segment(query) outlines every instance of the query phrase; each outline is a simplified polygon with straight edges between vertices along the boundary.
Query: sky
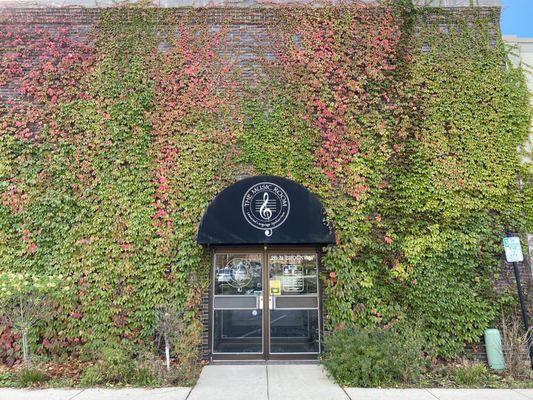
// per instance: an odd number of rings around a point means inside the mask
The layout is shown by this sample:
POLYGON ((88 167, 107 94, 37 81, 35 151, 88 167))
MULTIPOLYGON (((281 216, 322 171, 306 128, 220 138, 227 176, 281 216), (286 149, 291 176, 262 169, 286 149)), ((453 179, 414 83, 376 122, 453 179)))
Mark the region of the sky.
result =
POLYGON ((506 35, 515 35, 526 38, 533 38, 533 0, 501 0, 502 4, 502 14, 501 25, 502 33, 506 35))

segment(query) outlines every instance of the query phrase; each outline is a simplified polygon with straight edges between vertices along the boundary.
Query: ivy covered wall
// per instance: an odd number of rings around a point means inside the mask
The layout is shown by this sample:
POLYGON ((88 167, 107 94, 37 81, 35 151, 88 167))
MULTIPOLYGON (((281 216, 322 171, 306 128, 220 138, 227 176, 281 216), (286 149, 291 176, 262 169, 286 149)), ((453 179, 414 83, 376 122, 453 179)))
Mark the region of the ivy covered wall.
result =
POLYGON ((530 115, 527 91, 520 71, 508 65, 497 27, 497 9, 453 11, 414 8, 399 0, 376 6, 360 4, 314 8, 161 10, 154 8, 130 8, 66 12, 44 11, 39 24, 35 13, 4 9, 1 16, 0 85, 5 97, 0 110, 0 271, 59 273, 74 278, 78 290, 58 307, 56 319, 42 327, 37 343, 52 352, 91 351, 112 343, 134 350, 152 343, 156 308, 169 304, 184 310, 186 346, 176 343, 175 354, 196 348, 201 339, 200 302, 208 284, 209 257, 195 242, 196 229, 207 204, 241 172, 285 176, 303 184, 321 198, 339 243, 323 250, 326 326, 417 324, 423 327, 428 349, 445 358, 460 353, 465 343, 475 342, 508 298, 493 289, 501 260, 501 238, 506 228, 525 233, 531 199, 518 190, 517 177, 528 174, 515 150, 527 137, 530 115), (72 14, 82 23, 73 25, 72 14))

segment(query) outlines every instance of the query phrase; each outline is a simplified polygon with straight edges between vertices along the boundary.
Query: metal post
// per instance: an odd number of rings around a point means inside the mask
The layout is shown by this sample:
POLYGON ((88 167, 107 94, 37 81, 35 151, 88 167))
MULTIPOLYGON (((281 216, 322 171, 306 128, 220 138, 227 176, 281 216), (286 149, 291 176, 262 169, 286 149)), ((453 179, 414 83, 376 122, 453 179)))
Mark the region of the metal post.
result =
POLYGON ((516 262, 512 262, 517 286, 518 295, 521 309, 522 318, 526 333, 526 337, 529 354, 532 370, 533 368, 533 342, 532 333, 529 329, 529 323, 527 314, 527 310, 525 305, 518 265, 516 262))

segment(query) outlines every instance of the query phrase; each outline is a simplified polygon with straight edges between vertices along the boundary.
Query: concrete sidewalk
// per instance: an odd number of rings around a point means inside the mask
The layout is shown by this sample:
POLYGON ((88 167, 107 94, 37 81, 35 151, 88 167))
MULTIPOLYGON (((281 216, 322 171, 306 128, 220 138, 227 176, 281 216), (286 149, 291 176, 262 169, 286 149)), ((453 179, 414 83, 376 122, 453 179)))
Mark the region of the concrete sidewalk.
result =
POLYGON ((321 366, 314 364, 254 364, 250 365, 211 365, 204 367, 197 385, 193 389, 187 388, 133 389, 52 389, 40 390, 0 389, 0 400, 533 400, 533 389, 381 389, 341 388, 327 377, 321 366))
POLYGON ((0 388, 0 400, 103 400, 186 400, 192 388, 174 387, 169 388, 147 389, 134 388, 116 389, 104 389, 100 388, 88 389, 52 389, 36 390, 14 389, 4 389, 0 388))
POLYGON ((295 400, 299 399, 306 400, 348 400, 346 393, 326 376, 320 366, 311 364, 296 365, 292 364, 263 365, 211 365, 204 367, 197 384, 193 389, 188 400, 295 400))
POLYGON ((197 385, 192 390, 188 400, 341 400, 533 400, 533 389, 517 390, 503 389, 499 390, 487 389, 381 389, 341 388, 327 377, 321 366, 314 364, 298 365, 288 364, 270 365, 211 365, 204 367, 197 385))
POLYGON ((345 388, 350 400, 533 400, 533 389, 517 389, 513 390, 509 389, 374 389, 352 388, 345 388))

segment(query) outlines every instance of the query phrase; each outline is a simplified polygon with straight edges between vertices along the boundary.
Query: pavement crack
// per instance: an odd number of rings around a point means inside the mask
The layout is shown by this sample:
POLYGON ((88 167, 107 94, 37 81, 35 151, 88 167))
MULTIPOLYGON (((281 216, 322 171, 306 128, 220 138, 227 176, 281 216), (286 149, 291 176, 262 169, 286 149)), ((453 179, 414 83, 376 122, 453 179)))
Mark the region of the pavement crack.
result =
POLYGON ((73 396, 69 398, 69 400, 73 400, 74 398, 78 396, 86 390, 87 389, 83 389, 81 390, 77 393, 73 395, 73 396))
POLYGON ((512 389, 512 391, 524 397, 526 398, 524 399, 532 400, 533 398, 528 395, 514 389, 512 389))
POLYGON ((430 389, 425 388, 424 390, 427 392, 433 397, 438 400, 440 400, 439 397, 437 397, 433 392, 432 393, 430 389))
POLYGON ((339 386, 344 393, 345 393, 346 397, 350 400, 352 400, 350 396, 347 391, 346 391, 344 386, 340 385, 339 386))

